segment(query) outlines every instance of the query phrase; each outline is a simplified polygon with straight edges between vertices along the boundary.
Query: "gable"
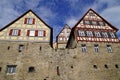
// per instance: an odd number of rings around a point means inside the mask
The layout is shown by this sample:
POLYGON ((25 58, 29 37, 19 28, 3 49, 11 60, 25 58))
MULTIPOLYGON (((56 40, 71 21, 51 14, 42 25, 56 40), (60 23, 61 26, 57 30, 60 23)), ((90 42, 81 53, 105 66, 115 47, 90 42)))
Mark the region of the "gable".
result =
POLYGON ((82 17, 74 27, 75 29, 75 27, 82 28, 89 28, 96 29, 109 30, 117 31, 118 29, 113 26, 107 21, 97 13, 93 10, 91 9, 89 9, 87 13, 82 17))
POLYGON ((51 34, 52 28, 50 27, 41 19, 31 10, 28 11, 12 22, 4 27, 0 30, 0 40, 5 40, 20 41, 29 41, 44 42, 50 42, 51 40, 51 36, 52 38, 51 34), (19 34, 20 31, 20 35, 12 35, 12 36, 9 34, 13 34, 9 32, 13 32, 11 31, 16 29, 17 30, 19 30, 14 32, 19 34), (28 31, 31 31, 29 30, 33 30, 34 33, 32 37, 30 36, 28 36, 28 31), (40 36, 37 36, 36 38, 36 31, 38 35, 39 34, 38 31, 40 32, 40 36))

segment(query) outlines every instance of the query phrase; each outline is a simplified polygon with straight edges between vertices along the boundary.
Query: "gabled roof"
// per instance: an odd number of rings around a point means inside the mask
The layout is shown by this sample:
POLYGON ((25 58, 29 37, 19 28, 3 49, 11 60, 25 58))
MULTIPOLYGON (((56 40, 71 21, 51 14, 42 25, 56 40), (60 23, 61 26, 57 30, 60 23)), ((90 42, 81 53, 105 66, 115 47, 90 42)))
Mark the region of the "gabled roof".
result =
POLYGON ((118 29, 112 25, 106 20, 102 17, 96 12, 92 9, 90 8, 81 19, 77 22, 73 28, 75 28, 83 19, 87 14, 89 11, 92 11, 104 21, 109 25, 111 25, 109 26, 117 31, 118 31, 118 29))
POLYGON ((69 25, 67 24, 65 24, 65 25, 62 30, 61 30, 57 36, 58 37, 62 31, 66 28, 67 28, 71 29, 69 25))
POLYGON ((29 10, 22 15, 16 19, 14 20, 10 23, 4 27, 0 29, 0 31, 1 31, 8 27, 15 22, 24 16, 28 13, 31 12, 39 19, 48 27, 48 28, 53 29, 48 25, 36 14, 30 9, 31 10, 29 10))

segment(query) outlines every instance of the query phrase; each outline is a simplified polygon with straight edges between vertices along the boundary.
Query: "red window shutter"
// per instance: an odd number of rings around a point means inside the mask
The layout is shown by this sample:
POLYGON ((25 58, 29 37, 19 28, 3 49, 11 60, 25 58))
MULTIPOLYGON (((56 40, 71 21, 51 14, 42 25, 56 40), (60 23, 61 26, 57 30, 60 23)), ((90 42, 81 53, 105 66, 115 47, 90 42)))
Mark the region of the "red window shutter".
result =
POLYGON ((45 30, 43 36, 45 37, 46 36, 46 32, 45 30))
POLYGON ((21 30, 18 30, 18 36, 20 36, 21 30))
POLYGON ((27 36, 29 36, 30 32, 30 30, 27 30, 27 36))
POLYGON ((12 35, 13 29, 11 29, 9 33, 9 35, 12 35))
POLYGON ((35 19, 33 18, 32 24, 35 24, 35 19))
POLYGON ((35 36, 38 36, 38 30, 35 30, 35 36))
POLYGON ((27 18, 25 18, 24 23, 25 24, 27 24, 27 18))

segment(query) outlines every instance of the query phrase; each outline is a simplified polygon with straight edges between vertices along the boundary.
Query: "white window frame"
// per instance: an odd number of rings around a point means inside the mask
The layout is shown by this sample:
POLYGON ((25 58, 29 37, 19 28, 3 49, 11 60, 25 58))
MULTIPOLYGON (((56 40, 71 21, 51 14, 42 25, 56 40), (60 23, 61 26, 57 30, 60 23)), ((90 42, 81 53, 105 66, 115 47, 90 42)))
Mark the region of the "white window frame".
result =
POLYGON ((93 35, 92 31, 86 31, 88 37, 89 35, 89 37, 93 36, 93 35))
POLYGON ((60 37, 59 40, 62 41, 63 39, 64 38, 60 37))
POLYGON ((98 22, 99 26, 105 26, 105 23, 102 21, 100 21, 98 22))
POLYGON ((30 30, 29 36, 35 36, 35 30, 30 30))
POLYGON ((107 45, 107 50, 110 54, 112 51, 111 45, 107 45))
POLYGON ((99 52, 99 48, 97 44, 94 45, 95 52, 99 52))
POLYGON ((86 46, 87 45, 83 44, 81 45, 82 49, 82 52, 85 53, 87 51, 86 46))
POLYGON ((19 30, 17 29, 13 29, 12 34, 12 36, 18 36, 18 34, 19 30))
POLYGON ((90 25, 90 21, 88 20, 84 20, 84 22, 86 25, 90 25))
POLYGON ((94 32, 96 37, 101 37, 101 36, 100 32, 94 32))
POLYGON ((108 36, 107 32, 102 32, 102 34, 104 38, 108 38, 108 36))
POLYGON ((16 72, 16 65, 8 65, 7 68, 7 72, 8 74, 12 74, 16 72))
POLYGON ((97 22, 96 21, 92 21, 92 25, 97 25, 97 22))
POLYGON ((110 34, 111 38, 115 38, 115 34, 112 32, 110 32, 110 34))
POLYGON ((81 36, 85 36, 85 31, 78 30, 78 35, 81 36))
POLYGON ((27 18, 27 24, 33 24, 33 18, 27 18))
POLYGON ((39 36, 43 37, 44 35, 44 31, 42 30, 38 30, 38 36, 39 36))

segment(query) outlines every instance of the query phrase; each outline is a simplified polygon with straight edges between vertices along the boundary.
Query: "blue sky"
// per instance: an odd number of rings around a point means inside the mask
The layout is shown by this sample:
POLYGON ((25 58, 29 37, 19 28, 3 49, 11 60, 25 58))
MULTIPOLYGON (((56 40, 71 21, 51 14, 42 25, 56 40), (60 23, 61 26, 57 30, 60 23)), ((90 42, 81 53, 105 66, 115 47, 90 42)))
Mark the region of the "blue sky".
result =
MULTIPOLYGON (((64 26, 66 24, 67 24, 72 28, 82 16, 86 13, 89 8, 91 8, 93 9, 103 17, 109 22, 113 25, 119 29, 120 29, 120 1, 118 0, 1 0, 0 3, 0 28, 4 27, 6 25, 24 13, 28 10, 31 9, 43 20, 49 25, 53 28, 54 38, 54 42, 56 36, 64 26)), ((120 39, 120 31, 117 32, 119 33, 117 33, 120 39)))

